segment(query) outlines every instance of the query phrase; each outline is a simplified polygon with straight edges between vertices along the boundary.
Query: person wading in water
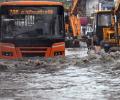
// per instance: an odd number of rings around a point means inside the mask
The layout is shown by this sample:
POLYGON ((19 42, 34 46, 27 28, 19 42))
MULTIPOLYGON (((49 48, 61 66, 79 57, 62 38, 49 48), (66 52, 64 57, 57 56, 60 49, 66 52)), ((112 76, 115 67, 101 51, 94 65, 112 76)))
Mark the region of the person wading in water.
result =
POLYGON ((96 54, 99 54, 101 50, 101 42, 96 34, 94 34, 93 37, 93 41, 94 49, 96 54))

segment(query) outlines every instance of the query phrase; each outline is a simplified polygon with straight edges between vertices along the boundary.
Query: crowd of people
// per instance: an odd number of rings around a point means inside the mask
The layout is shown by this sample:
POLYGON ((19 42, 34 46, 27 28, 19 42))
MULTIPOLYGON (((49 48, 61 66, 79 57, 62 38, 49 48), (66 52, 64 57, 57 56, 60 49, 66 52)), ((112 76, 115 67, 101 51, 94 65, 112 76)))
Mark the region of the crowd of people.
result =
POLYGON ((87 45, 88 50, 88 54, 91 50, 95 50, 93 51, 97 54, 100 54, 102 48, 104 48, 104 49, 105 52, 109 52, 110 46, 104 43, 104 41, 101 41, 96 34, 89 35, 89 33, 87 36, 86 34, 84 38, 87 45))
POLYGON ((86 35, 85 37, 85 41, 87 45, 88 50, 88 54, 92 49, 93 51, 94 49, 95 53, 99 53, 100 51, 101 46, 100 48, 100 42, 97 36, 96 35, 90 36, 91 35, 86 35))

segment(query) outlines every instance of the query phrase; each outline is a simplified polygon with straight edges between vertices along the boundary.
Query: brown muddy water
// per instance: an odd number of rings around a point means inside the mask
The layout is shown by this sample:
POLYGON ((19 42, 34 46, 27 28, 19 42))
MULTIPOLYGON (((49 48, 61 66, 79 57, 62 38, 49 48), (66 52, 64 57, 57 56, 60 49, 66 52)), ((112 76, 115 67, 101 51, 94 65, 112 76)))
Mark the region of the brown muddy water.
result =
POLYGON ((45 59, 37 58, 26 59, 28 58, 23 59, 15 60, 17 61, 0 60, 0 100, 120 100, 120 62, 119 57, 120 53, 119 52, 108 54, 94 55, 87 55, 86 50, 87 49, 68 49, 70 50, 66 50, 66 57, 64 58, 57 57, 52 59, 45 59))

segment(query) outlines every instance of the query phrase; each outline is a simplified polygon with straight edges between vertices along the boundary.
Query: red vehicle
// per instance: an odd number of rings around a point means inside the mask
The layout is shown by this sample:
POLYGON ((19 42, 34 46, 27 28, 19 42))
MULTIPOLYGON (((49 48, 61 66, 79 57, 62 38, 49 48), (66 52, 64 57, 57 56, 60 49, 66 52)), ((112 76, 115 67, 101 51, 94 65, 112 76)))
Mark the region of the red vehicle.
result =
POLYGON ((65 55, 65 44, 64 40, 65 36, 64 31, 65 30, 64 25, 64 11, 62 3, 58 2, 46 1, 12 1, 10 2, 4 2, 0 3, 0 24, 0 58, 9 59, 13 59, 25 57, 32 57, 36 56, 45 57, 52 57, 60 55, 63 56, 65 55))

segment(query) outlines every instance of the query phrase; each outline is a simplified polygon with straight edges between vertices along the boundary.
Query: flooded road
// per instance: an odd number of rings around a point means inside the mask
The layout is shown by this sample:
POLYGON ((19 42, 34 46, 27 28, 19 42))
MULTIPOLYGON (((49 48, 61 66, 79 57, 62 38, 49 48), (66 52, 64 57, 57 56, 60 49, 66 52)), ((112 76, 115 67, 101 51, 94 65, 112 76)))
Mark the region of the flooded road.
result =
POLYGON ((88 57, 86 49, 82 48, 84 49, 70 49, 66 50, 66 56, 65 58, 61 58, 47 59, 40 59, 38 62, 38 59, 26 60, 28 59, 17 61, 4 61, 5 64, 1 63, 0 66, 0 100, 120 100, 120 62, 119 57, 120 53, 98 56, 100 55, 89 55, 88 57))

